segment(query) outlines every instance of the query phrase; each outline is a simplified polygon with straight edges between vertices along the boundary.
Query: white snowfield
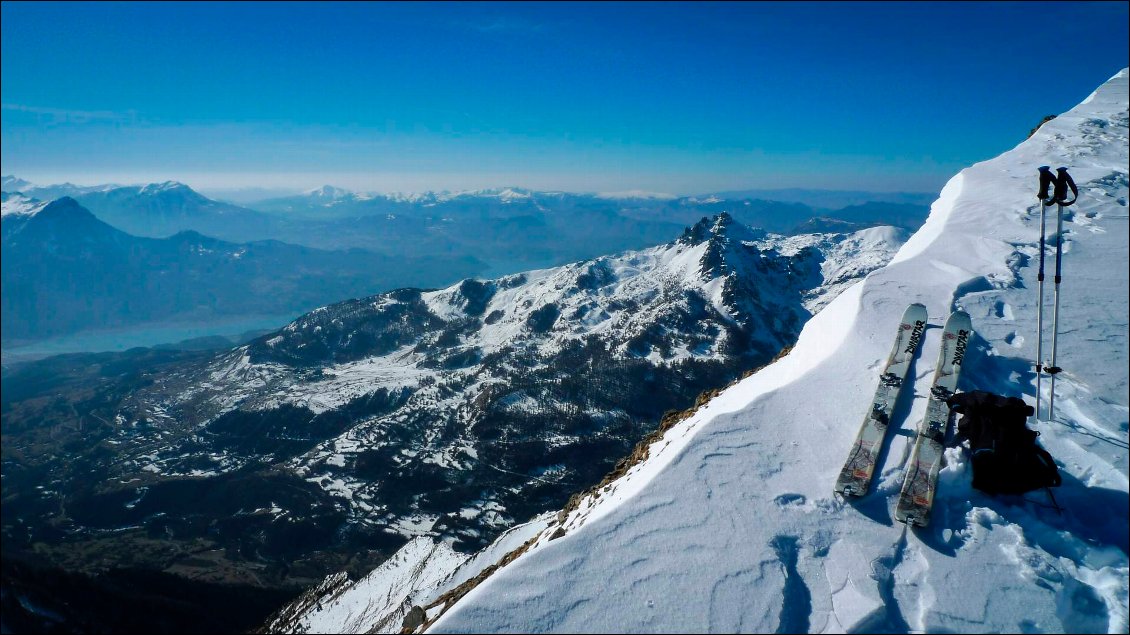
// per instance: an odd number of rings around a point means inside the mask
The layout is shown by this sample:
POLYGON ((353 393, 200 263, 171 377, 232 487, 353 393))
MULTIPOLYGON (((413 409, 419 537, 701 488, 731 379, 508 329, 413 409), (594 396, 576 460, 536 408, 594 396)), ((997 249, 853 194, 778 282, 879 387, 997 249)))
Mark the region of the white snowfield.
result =
MULTIPOLYGON (((428 629, 433 632, 1128 632, 1130 516, 1127 323, 1128 315, 1128 73, 1124 69, 1074 109, 1045 124, 1033 137, 1007 153, 963 170, 945 186, 927 221, 889 264, 838 297, 807 324, 792 354, 721 394, 651 447, 650 457, 569 514, 563 525, 550 524, 533 547, 455 603, 428 629), (1037 424, 1041 442, 1058 461, 1065 483, 1055 493, 1064 513, 1043 506, 1044 493, 994 498, 971 489, 971 466, 959 446, 948 448, 930 527, 908 531, 892 513, 938 351, 940 326, 952 309, 969 311, 976 332, 959 387, 1021 397, 1034 404, 1039 205, 1035 196, 1039 165, 1068 166, 1082 193, 1065 218, 1059 349, 1055 419, 1037 424), (901 312, 912 301, 928 306, 931 325, 896 413, 871 494, 852 504, 833 498, 833 484, 866 411, 901 312)), ((1049 250, 1048 282, 1054 269, 1054 250, 1049 250)), ((1053 208, 1047 233, 1055 232, 1053 208)))
POLYGON ((492 544, 473 556, 454 552, 447 544, 424 537, 415 538, 402 548, 390 559, 356 582, 341 584, 344 574, 329 576, 323 585, 336 587, 331 592, 296 607, 299 614, 293 619, 284 618, 266 625, 265 632, 334 633, 400 632, 405 617, 414 606, 428 605, 445 592, 469 580, 545 529, 552 514, 543 514, 532 521, 505 532, 492 544))
POLYGON ((25 196, 17 192, 4 192, 3 200, 0 204, 0 216, 17 215, 33 215, 45 207, 47 203, 36 199, 25 196))

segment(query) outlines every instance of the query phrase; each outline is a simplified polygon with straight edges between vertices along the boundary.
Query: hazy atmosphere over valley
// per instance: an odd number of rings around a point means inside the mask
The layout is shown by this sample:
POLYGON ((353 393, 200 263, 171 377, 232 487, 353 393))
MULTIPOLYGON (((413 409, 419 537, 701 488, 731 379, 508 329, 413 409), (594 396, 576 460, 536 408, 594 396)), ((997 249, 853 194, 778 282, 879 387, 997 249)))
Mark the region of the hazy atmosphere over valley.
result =
POLYGON ((375 3, 3 2, 0 6, 0 481, 3 632, 779 632, 969 632, 1125 633, 1130 626, 1130 227, 1130 27, 1127 2, 375 3))

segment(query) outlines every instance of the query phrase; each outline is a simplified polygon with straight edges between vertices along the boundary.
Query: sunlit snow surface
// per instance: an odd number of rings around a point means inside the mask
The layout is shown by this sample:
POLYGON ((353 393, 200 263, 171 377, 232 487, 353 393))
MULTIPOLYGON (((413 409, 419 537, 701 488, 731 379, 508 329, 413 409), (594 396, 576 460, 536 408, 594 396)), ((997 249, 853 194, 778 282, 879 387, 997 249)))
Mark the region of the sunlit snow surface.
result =
MULTIPOLYGON (((391 445, 390 430, 424 413, 434 421, 452 420, 460 433, 447 436, 443 425, 429 425, 399 452, 397 461, 415 461, 447 468, 468 469, 479 460, 471 430, 477 416, 473 401, 487 390, 506 391, 515 372, 553 363, 567 347, 597 340, 615 357, 645 356, 652 365, 671 365, 690 360, 726 360, 728 341, 737 331, 718 328, 720 323, 748 320, 747 331, 767 351, 777 351, 788 343, 805 319, 863 275, 887 262, 906 239, 904 230, 881 226, 849 234, 818 234, 789 237, 760 234, 720 216, 701 225, 703 236, 637 251, 475 283, 483 295, 470 297, 463 283, 435 291, 373 296, 357 309, 376 320, 418 300, 422 312, 448 324, 467 320, 471 302, 477 302, 474 328, 462 332, 442 349, 478 360, 493 357, 505 360, 498 368, 486 369, 478 361, 437 370, 428 358, 441 348, 415 340, 382 354, 319 367, 316 374, 265 359, 255 362, 249 345, 217 357, 188 378, 171 378, 151 395, 138 398, 153 419, 172 411, 191 411, 205 422, 237 409, 248 412, 296 405, 318 414, 336 410, 382 390, 405 401, 388 413, 366 418, 286 462, 287 467, 347 505, 353 521, 381 526, 406 537, 432 535, 437 515, 390 516, 382 501, 381 482, 356 477, 347 467, 362 453, 391 445), (650 332, 662 332, 666 346, 640 352, 633 342, 650 332), (707 261, 734 275, 704 274, 707 261), (705 304, 713 311, 687 312, 688 301, 705 304), (728 251, 715 262, 707 253, 720 247, 728 251), (550 309, 544 328, 531 328, 550 309)), ((341 307, 319 308, 263 341, 266 350, 297 350, 340 320, 341 307)), ((181 453, 171 449, 142 456, 143 469, 154 474, 180 473, 181 453)), ((549 405, 517 388, 498 402, 509 412, 536 412, 549 405)), ((503 529, 514 522, 493 500, 478 501, 479 525, 503 529)), ((247 462, 231 452, 211 455, 217 472, 239 469, 247 462)), ((592 410, 594 421, 611 413, 592 410)), ((531 475, 553 482, 556 474, 531 475)))
POLYGON ((32 215, 45 207, 48 203, 29 197, 17 192, 4 192, 2 203, 0 203, 0 216, 17 215, 32 215))
POLYGON ((456 553, 445 544, 421 537, 412 540, 387 561, 362 579, 342 587, 314 603, 293 623, 267 624, 267 631, 323 633, 399 632, 403 619, 413 606, 426 606, 444 592, 467 581, 546 528, 551 514, 544 515, 504 533, 492 544, 474 556, 456 553))
POLYGON ((1077 107, 1043 126, 1032 138, 999 157, 965 169, 945 186, 925 225, 888 265, 837 298, 807 324, 791 355, 725 392, 654 445, 649 459, 573 512, 564 523, 566 535, 551 541, 552 525, 533 548, 468 594, 430 628, 437 632, 733 632, 1127 632, 1130 519, 1127 406, 1128 224, 1128 95, 1125 69, 1077 107), (1082 193, 1065 218, 1062 297, 1055 420, 1037 424, 1041 442, 1059 462, 1065 483, 1056 492, 1063 514, 1042 506, 1044 495, 995 499, 972 489, 970 467, 959 447, 948 450, 930 527, 908 532, 891 514, 933 369, 942 321, 958 307, 970 312, 977 333, 959 387, 1021 396, 1034 404, 1039 206, 1036 196, 1038 165, 1068 166, 1082 193), (931 326, 913 370, 913 399, 904 391, 872 493, 855 504, 833 499, 832 486, 865 411, 901 311, 913 301, 929 308, 931 326))

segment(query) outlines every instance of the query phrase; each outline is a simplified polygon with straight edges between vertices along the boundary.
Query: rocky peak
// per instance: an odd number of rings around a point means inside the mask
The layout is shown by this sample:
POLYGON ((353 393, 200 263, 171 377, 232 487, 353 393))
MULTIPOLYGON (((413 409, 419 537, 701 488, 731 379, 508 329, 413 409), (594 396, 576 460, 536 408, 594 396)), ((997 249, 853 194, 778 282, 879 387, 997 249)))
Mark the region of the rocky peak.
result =
POLYGON ((677 241, 682 244, 689 245, 697 245, 708 239, 711 234, 711 228, 713 224, 710 218, 704 216, 696 223, 692 226, 685 229, 683 233, 677 241))
POLYGON ((724 211, 711 218, 703 217, 699 222, 684 231, 678 242, 692 247, 706 243, 706 248, 700 260, 700 273, 706 280, 731 273, 736 265, 734 260, 758 255, 759 251, 753 242, 765 236, 765 232, 750 228, 735 221, 731 215, 724 211))

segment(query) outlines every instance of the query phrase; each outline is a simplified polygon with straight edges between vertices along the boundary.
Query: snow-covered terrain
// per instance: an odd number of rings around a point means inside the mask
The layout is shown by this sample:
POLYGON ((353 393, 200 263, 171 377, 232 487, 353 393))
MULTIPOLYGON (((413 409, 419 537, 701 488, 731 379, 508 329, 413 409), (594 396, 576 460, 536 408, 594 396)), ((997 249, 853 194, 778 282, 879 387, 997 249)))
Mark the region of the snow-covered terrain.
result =
POLYGON ((1014 150, 962 171, 945 186, 926 224, 888 265, 842 296, 806 325, 798 344, 787 358, 733 387, 665 436, 647 461, 566 518, 561 539, 544 541, 466 596, 434 625, 432 631, 798 631, 1127 632, 1128 578, 1127 354, 1128 272, 1127 181, 1128 146, 1127 75, 1123 70, 1077 107, 1046 125, 1014 150), (873 493, 854 506, 833 499, 831 487, 858 425, 901 310, 908 302, 925 302, 935 328, 953 308, 970 311, 979 337, 960 386, 1034 399, 1036 272, 1039 213, 1036 166, 1069 166, 1083 193, 1065 223, 1064 268, 1057 409, 1054 420, 1037 424, 1042 442, 1057 459, 1066 480, 1058 495, 1064 513, 1016 498, 991 498, 971 489, 970 465, 959 447, 948 450, 930 527, 912 532, 890 518, 890 505, 899 487, 915 422, 921 417, 940 330, 929 329, 916 369, 915 399, 901 411, 901 433, 893 435, 873 493))
POLYGON ((17 215, 30 215, 34 214, 46 206, 46 203, 39 200, 22 194, 17 192, 1 192, 0 197, 0 216, 17 215))
MULTIPOLYGON (((427 606, 443 594, 468 582, 512 552, 537 536, 549 525, 552 515, 547 513, 504 533, 492 544, 473 556, 454 552, 445 542, 437 542, 425 537, 414 538, 390 559, 362 579, 352 583, 342 574, 333 575, 289 605, 265 626, 267 632, 285 631, 302 633, 359 632, 398 632, 413 607, 427 606)), ((418 609, 417 624, 436 616, 418 609)))
MULTIPOLYGON (((855 279, 890 260, 905 234, 881 228, 804 238, 766 235, 721 213, 670 233, 667 244, 491 280, 468 279, 440 290, 403 289, 324 306, 240 348, 210 352, 151 352, 45 360, 22 366, 5 377, 4 442, 5 473, 4 526, 19 542, 5 541, 5 549, 32 548, 67 527, 66 557, 103 567, 107 557, 134 557, 137 541, 159 534, 163 545, 195 551, 205 545, 222 564, 186 556, 177 559, 177 575, 224 575, 262 585, 306 586, 336 571, 363 576, 415 537, 452 540, 455 551, 480 549, 517 523, 562 506, 571 495, 595 484, 670 412, 689 408, 702 392, 724 386, 769 361, 794 342, 811 313, 855 279), (53 377, 52 394, 75 399, 73 408, 37 397, 43 376, 53 377), (42 432, 46 416, 62 434, 42 432)), ((52 219, 73 229, 75 217, 119 235, 68 198, 25 220, 19 238, 52 219)), ((23 253, 5 241, 5 274, 40 269, 7 265, 11 256, 47 251, 27 239, 23 253)), ((182 235, 194 259, 205 250, 221 255, 222 242, 182 235)), ((131 565, 169 569, 168 560, 141 555, 131 565)), ((232 262, 245 262, 262 244, 246 246, 232 262)), ((5 232, 19 218, 5 215, 5 232)), ((79 233, 89 243, 94 230, 79 233)))
MULTIPOLYGON (((1124 69, 1077 107, 1053 120, 1012 151, 961 171, 943 189, 926 223, 888 264, 842 294, 808 322, 791 354, 723 392, 649 446, 648 458, 562 513, 505 565, 472 589, 440 597, 455 585, 421 585, 419 619, 428 632, 1127 632, 1130 583, 1127 350, 1128 280, 1128 72, 1124 69), (971 488, 971 466, 961 447, 948 448, 929 528, 910 531, 891 515, 939 348, 940 325, 952 309, 969 311, 976 333, 958 389, 982 389, 1035 401, 1036 285, 1040 208, 1035 195, 1039 165, 1068 166, 1081 190, 1079 202, 1065 213, 1062 300, 1055 418, 1034 424, 1065 478, 1056 493, 1062 514, 1046 506, 1043 494, 993 498, 971 488), (931 325, 900 401, 870 495, 849 504, 832 496, 833 484, 864 415, 902 310, 913 301, 928 306, 931 325)), ((361 626, 322 612, 317 618, 337 631, 361 626)))
MULTIPOLYGON (((347 423, 315 426, 323 441, 281 463, 340 502, 355 523, 403 537, 457 535, 473 544, 544 508, 527 489, 543 489, 542 495, 568 495, 572 478, 587 482, 605 471, 595 467, 631 445, 668 409, 684 408, 697 394, 768 360, 792 341, 809 315, 855 280, 888 261, 905 239, 903 231, 881 226, 847 235, 777 236, 752 231, 723 214, 689 228, 681 239, 654 248, 486 281, 469 280, 437 291, 404 290, 318 309, 257 342, 217 357, 206 366, 163 378, 132 396, 127 419, 194 421, 208 432, 203 439, 241 435, 238 416, 273 417, 299 409, 311 418, 357 417, 347 423), (368 416, 346 415, 360 407, 373 410, 368 416), (459 500, 436 507, 431 498, 459 500), (641 404, 638 395, 661 389, 641 404), (577 465, 594 474, 579 478, 577 465)), ((243 469, 252 453, 188 449, 199 440, 192 437, 146 447, 139 464, 155 475, 191 474, 208 455, 212 475, 243 469)))

